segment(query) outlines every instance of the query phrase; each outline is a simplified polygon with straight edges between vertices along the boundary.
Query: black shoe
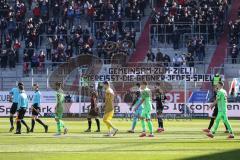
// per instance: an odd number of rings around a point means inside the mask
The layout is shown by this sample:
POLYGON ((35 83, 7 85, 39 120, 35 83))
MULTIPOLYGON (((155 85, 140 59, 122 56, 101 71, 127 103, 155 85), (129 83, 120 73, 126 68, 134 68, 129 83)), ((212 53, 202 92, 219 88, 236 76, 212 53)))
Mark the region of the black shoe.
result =
POLYGON ((64 135, 68 133, 68 128, 64 128, 64 135))
POLYGON ((45 133, 48 133, 48 126, 47 125, 43 128, 45 128, 45 133))
POLYGON ((98 130, 94 131, 96 132, 100 132, 99 128, 98 130))
POLYGON ((16 132, 13 134, 21 134, 21 132, 16 132))
POLYGON ((10 132, 12 132, 14 129, 14 127, 12 126, 9 131, 10 132))
POLYGON ((91 129, 88 129, 83 132, 91 132, 91 129))
POLYGON ((29 129, 31 130, 28 132, 33 133, 34 132, 33 129, 29 129))
POLYGON ((29 133, 30 132, 30 128, 27 128, 26 133, 29 133))

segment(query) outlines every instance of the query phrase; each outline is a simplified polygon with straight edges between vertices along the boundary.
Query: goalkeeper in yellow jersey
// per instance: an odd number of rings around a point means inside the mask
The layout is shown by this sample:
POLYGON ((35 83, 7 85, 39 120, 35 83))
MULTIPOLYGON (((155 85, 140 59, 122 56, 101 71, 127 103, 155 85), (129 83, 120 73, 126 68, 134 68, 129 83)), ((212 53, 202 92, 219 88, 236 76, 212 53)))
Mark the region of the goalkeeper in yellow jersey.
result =
POLYGON ((106 125, 108 129, 108 131, 107 136, 112 137, 110 136, 115 136, 118 131, 118 129, 114 127, 111 121, 113 117, 114 113, 114 93, 112 89, 110 87, 110 83, 107 81, 104 82, 105 94, 105 99, 104 114, 103 121, 106 125))

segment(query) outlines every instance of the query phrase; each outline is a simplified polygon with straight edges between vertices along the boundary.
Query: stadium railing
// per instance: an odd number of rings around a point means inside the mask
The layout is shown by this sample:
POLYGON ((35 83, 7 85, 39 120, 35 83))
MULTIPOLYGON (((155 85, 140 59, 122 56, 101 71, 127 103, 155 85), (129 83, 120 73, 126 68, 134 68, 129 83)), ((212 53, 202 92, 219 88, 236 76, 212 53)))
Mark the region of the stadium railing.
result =
MULTIPOLYGON (((12 82, 17 81, 24 79, 29 79, 30 83, 32 84, 37 81, 42 84, 45 88, 49 88, 49 78, 52 72, 55 72, 59 65, 64 64, 68 64, 68 62, 45 62, 43 63, 39 63, 39 65, 37 66, 31 67, 31 63, 17 64, 17 69, 11 71, 11 74, 6 74, 3 72, 1 72, 0 77, 1 81, 1 85, 0 87, 1 89, 8 88, 8 81, 12 82), (28 66, 28 68, 24 67, 28 66)), ((127 64, 125 60, 115 59, 101 59, 102 63, 97 62, 93 61, 87 66, 93 69, 95 68, 93 67, 102 67, 102 65, 106 65, 133 66, 137 66, 141 67, 142 66, 147 67, 145 66, 152 67, 186 67, 190 65, 187 63, 193 63, 191 62, 185 63, 185 65, 177 66, 175 66, 173 62, 168 63, 164 62, 150 62, 136 63, 128 62, 127 64)), ((195 67, 194 73, 202 74, 206 73, 206 72, 208 68, 208 64, 205 62, 198 61, 194 61, 194 69, 195 67)), ((70 68, 71 64, 69 62, 69 67, 61 70, 61 71, 57 73, 60 76, 64 78, 67 74, 69 74, 68 68, 70 68)), ((8 71, 5 73, 9 73, 8 71)))
MULTIPOLYGON (((126 27, 129 28, 134 28, 136 32, 142 32, 142 27, 141 20, 121 20, 123 21, 119 21, 124 25, 121 27, 126 28, 126 27)), ((120 22, 118 21, 95 21, 94 20, 93 25, 92 31, 94 31, 94 33, 104 25, 102 24, 107 24, 107 26, 110 26, 114 24, 118 24, 120 22)), ((117 25, 116 28, 118 28, 117 25)))
POLYGON ((176 23, 178 24, 173 24, 169 25, 165 24, 150 24, 150 31, 149 38, 151 41, 151 45, 155 40, 157 43, 157 45, 162 45, 164 46, 168 44, 172 44, 172 36, 174 35, 172 31, 170 32, 168 31, 168 27, 172 27, 172 30, 176 29, 177 33, 176 33, 179 37, 179 47, 185 47, 186 44, 189 39, 196 38, 200 38, 200 37, 204 38, 205 44, 217 45, 216 44, 220 33, 216 31, 212 24, 207 24, 181 23, 176 23))
MULTIPOLYGON (((232 52, 231 54, 233 47, 227 47, 225 51, 225 62, 223 63, 228 64, 232 64, 232 60, 236 59, 236 63, 239 64, 240 63, 239 58, 240 60, 239 54, 239 52, 236 58, 233 58, 232 56, 232 52)), ((237 45, 237 47, 239 51, 239 47, 237 45)))
POLYGON ((240 59, 239 56, 237 58, 226 58, 224 59, 224 64, 240 64, 240 59), (235 62, 234 61, 235 61, 235 62), (234 63, 233 63, 234 62, 234 63))

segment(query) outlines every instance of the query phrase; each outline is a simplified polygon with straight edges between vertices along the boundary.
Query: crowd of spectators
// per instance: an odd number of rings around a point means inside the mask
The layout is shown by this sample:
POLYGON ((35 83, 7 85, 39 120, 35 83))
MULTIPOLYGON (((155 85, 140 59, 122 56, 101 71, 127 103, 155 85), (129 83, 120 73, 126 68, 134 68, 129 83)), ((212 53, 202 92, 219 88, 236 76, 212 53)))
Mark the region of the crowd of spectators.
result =
MULTIPOLYGON (((28 72, 30 67, 37 68, 42 68, 48 62, 61 63, 78 54, 95 54, 102 58, 110 59, 113 53, 105 50, 108 46, 110 42, 116 42, 121 45, 123 41, 131 43, 134 49, 136 38, 136 25, 133 21, 140 21, 145 14, 145 9, 147 5, 148 1, 144 0, 73 0, 28 0, 30 1, 18 0, 14 1, 0 0, 0 60, 2 68, 14 68, 18 62, 24 62, 24 71, 28 72), (108 21, 107 23, 102 21, 108 21)), ((160 0, 161 5, 160 10, 153 9, 151 17, 152 19, 152 24, 162 24, 151 28, 152 35, 164 33, 168 43, 173 43, 175 50, 179 48, 180 35, 192 31, 187 24, 194 24, 194 31, 203 33, 207 31, 212 34, 219 33, 222 31, 230 0, 205 0, 201 1, 189 0, 160 0), (206 27, 201 24, 208 24, 206 27)), ((192 39, 188 42, 187 49, 191 59, 202 61, 205 55, 205 40, 201 37, 192 39)), ((233 45, 232 55, 238 54, 238 49, 234 49, 234 46, 238 46, 238 38, 236 35, 239 27, 238 23, 230 23, 230 44, 233 45)), ((165 60, 162 62, 172 61, 167 55, 159 56, 152 54, 150 50, 147 57, 148 61, 156 61, 165 60)), ((117 46, 119 52, 125 52, 129 54, 130 50, 123 50, 117 46)), ((163 41, 163 37, 159 36, 159 42, 163 41)), ((213 34, 208 36, 213 39, 213 34)), ((130 48, 127 44, 126 48, 130 48)))
POLYGON ((147 62, 155 62, 159 64, 157 65, 168 67, 168 66, 181 67, 194 67, 196 61, 194 59, 194 55, 190 53, 185 54, 187 53, 182 54, 178 53, 175 53, 175 55, 171 57, 167 54, 161 52, 159 48, 155 54, 153 51, 149 50, 147 54, 147 62))
POLYGON ((174 48, 178 49, 179 38, 176 38, 186 33, 195 34, 195 33, 202 34, 208 33, 207 34, 209 40, 213 40, 218 37, 221 32, 222 32, 228 10, 228 5, 232 2, 225 0, 204 0, 200 1, 192 0, 161 0, 161 7, 159 11, 153 9, 152 17, 151 38, 155 41, 159 41, 156 43, 161 43, 165 42, 171 44, 169 43, 174 43, 174 48), (159 25, 153 25, 157 23, 159 25))
POLYGON ((144 14, 148 1, 142 0, 137 1, 135 0, 73 0, 28 0, 30 1, 18 0, 14 1, 0 0, 0 46, 1 52, 0 57, 1 67, 5 68, 9 67, 14 68, 17 62, 24 62, 24 69, 26 72, 32 67, 37 68, 42 66, 46 62, 64 62, 75 55, 89 53, 95 54, 102 57, 102 53, 100 47, 104 48, 106 44, 110 41, 118 42, 128 40, 135 46, 135 38, 136 36, 135 25, 130 21, 140 21, 144 14), (100 27, 94 27, 93 22, 96 22, 99 21, 100 27), (102 21, 108 21, 112 24, 105 23, 102 25, 102 21), (125 23, 125 21, 131 22, 132 23, 125 23))
POLYGON ((239 51, 239 47, 240 33, 239 35, 240 31, 240 7, 239 9, 239 19, 234 22, 230 21, 229 24, 229 28, 228 26, 229 32, 228 39, 230 40, 228 42, 229 46, 227 52, 227 56, 231 58, 231 63, 233 64, 240 63, 237 59, 238 59, 239 51))
POLYGON ((196 37, 189 39, 187 46, 188 53, 195 57, 196 57, 195 60, 196 61, 203 62, 205 57, 205 42, 204 38, 200 36, 201 37, 196 37))
POLYGON ((171 59, 169 55, 161 53, 159 48, 156 54, 149 50, 147 54, 147 62, 159 62, 166 66, 173 65, 171 66, 178 67, 185 66, 194 67, 195 63, 199 64, 202 63, 203 63, 205 56, 205 43, 204 38, 200 36, 201 37, 195 36, 197 37, 189 38, 187 45, 187 55, 186 53, 180 54, 175 53, 171 59))

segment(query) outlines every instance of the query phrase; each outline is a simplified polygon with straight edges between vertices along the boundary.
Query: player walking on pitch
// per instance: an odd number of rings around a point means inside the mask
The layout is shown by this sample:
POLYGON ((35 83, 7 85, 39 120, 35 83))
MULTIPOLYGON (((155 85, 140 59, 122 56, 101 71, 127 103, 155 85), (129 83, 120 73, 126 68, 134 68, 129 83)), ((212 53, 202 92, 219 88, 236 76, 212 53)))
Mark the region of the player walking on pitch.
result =
POLYGON ((159 133, 164 131, 164 129, 162 115, 164 107, 163 103, 164 103, 167 98, 162 89, 158 88, 156 91, 156 98, 154 99, 156 102, 156 111, 158 123, 158 127, 157 132, 159 132, 159 133))
POLYGON ((141 95, 140 91, 137 91, 136 93, 136 97, 133 102, 131 107, 130 108, 131 111, 133 107, 134 112, 133 115, 134 113, 133 119, 132 126, 130 130, 127 131, 130 133, 134 133, 135 128, 138 120, 141 116, 142 112, 142 105, 138 106, 140 107, 137 106, 140 104, 141 100, 141 95), (138 108, 139 109, 135 109, 135 107, 138 107, 138 108))
POLYGON ((65 129, 64 130, 64 134, 67 134, 68 130, 65 126, 62 120, 64 108, 64 94, 62 88, 62 84, 59 82, 57 82, 56 85, 56 95, 57 103, 55 109, 55 120, 57 124, 57 133, 55 134, 56 136, 61 135, 61 128, 65 129))
MULTIPOLYGON (((203 129, 203 132, 209 133, 211 129, 218 114, 218 107, 216 102, 216 106, 215 104, 213 112, 212 115, 212 117, 211 117, 209 125, 207 129, 203 129)), ((217 86, 214 86, 214 98, 213 96, 214 101, 215 101, 217 97, 217 93, 218 89, 217 86)), ((224 124, 226 130, 225 133, 229 133, 227 129, 227 127, 225 123, 224 124)))
POLYGON ((108 132, 106 136, 112 137, 110 136, 115 136, 118 131, 118 129, 114 127, 111 121, 112 117, 113 119, 114 111, 114 93, 112 89, 111 90, 110 85, 108 81, 106 81, 104 82, 105 94, 105 99, 104 114, 103 121, 106 125, 108 129, 108 132), (112 128, 112 132, 111 130, 112 128))
POLYGON ((11 125, 9 132, 12 132, 14 129, 14 122, 13 118, 14 120, 14 115, 17 111, 18 105, 19 89, 18 87, 21 85, 23 85, 23 84, 19 82, 17 86, 17 87, 12 88, 12 91, 11 89, 10 94, 11 98, 10 96, 10 102, 12 102, 12 105, 10 109, 10 119, 9 117, 10 121, 10 125, 11 125))
POLYGON ((218 113, 215 124, 214 123, 214 127, 207 135, 207 136, 213 138, 218 128, 219 124, 219 123, 222 119, 225 125, 226 124, 228 130, 230 134, 228 137, 229 138, 234 138, 234 135, 230 124, 228 120, 227 113, 227 94, 226 90, 223 89, 224 84, 222 83, 224 82, 218 82, 218 86, 217 84, 218 89, 217 94, 217 99, 213 102, 215 103, 211 104, 211 108, 213 108, 217 103, 218 107, 218 113))
POLYGON ((92 120, 92 118, 96 118, 95 119, 97 126, 98 129, 94 132, 100 132, 100 122, 98 116, 99 118, 99 108, 97 106, 97 92, 94 92, 94 90, 91 94, 91 106, 88 116, 87 121, 88 119, 88 129, 84 132, 91 132, 92 120))
POLYGON ((35 90, 33 98, 32 113, 32 119, 31 128, 30 132, 34 132, 35 121, 36 121, 44 127, 45 131, 46 134, 48 131, 48 126, 44 124, 38 116, 39 112, 41 112, 40 104, 41 98, 41 93, 40 93, 38 84, 34 84, 33 86, 34 92, 35 90))
POLYGON ((18 113, 17 118, 16 122, 17 120, 17 127, 15 135, 16 134, 21 134, 21 123, 22 123, 26 126, 27 130, 27 134, 29 132, 29 128, 23 119, 24 119, 25 113, 28 108, 28 99, 26 94, 24 90, 24 86, 23 85, 19 85, 19 93, 20 93, 18 97, 18 104, 17 111, 18 113))
POLYGON ((141 117, 142 131, 142 135, 141 133, 140 137, 146 137, 146 125, 145 120, 146 120, 150 134, 149 133, 149 137, 154 137, 153 132, 153 125, 151 119, 152 103, 152 95, 151 91, 148 87, 147 85, 148 85, 146 81, 143 81, 141 85, 141 101, 139 105, 134 109, 138 109, 138 106, 139 108, 142 103, 143 105, 143 109, 141 117))

